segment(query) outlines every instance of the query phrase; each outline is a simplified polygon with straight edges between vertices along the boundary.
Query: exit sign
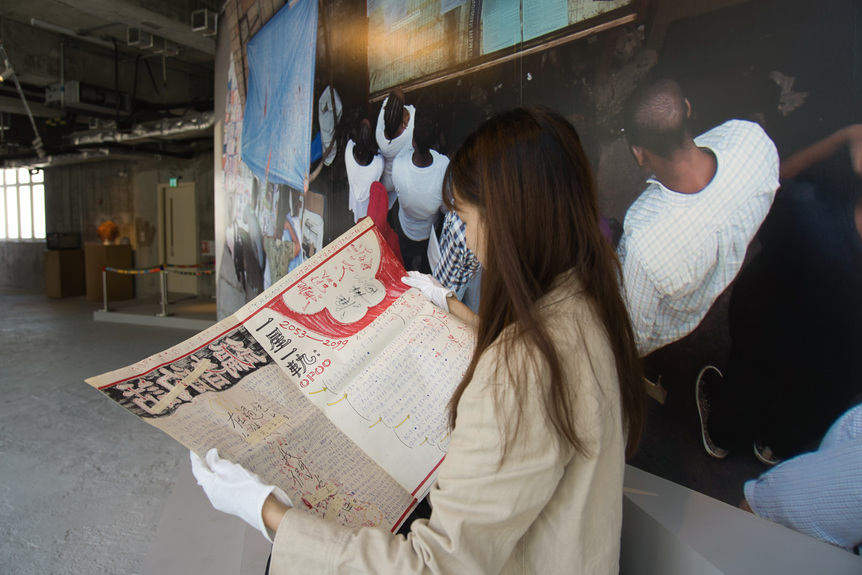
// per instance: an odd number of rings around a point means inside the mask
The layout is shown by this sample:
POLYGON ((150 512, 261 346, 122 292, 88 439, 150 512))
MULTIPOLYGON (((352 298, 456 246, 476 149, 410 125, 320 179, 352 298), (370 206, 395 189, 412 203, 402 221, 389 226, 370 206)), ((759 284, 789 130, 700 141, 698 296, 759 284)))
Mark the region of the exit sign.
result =
POLYGON ((179 179, 175 177, 169 179, 169 186, 172 187, 177 187, 178 180, 179 179))

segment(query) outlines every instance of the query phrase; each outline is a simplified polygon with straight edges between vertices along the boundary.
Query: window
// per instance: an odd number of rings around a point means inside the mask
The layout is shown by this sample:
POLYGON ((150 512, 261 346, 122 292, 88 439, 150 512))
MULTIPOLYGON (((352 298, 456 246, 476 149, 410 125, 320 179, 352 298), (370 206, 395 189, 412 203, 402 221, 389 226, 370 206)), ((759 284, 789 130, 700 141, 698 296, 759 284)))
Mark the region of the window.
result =
POLYGON ((40 170, 29 170, 25 168, 0 170, 0 240, 33 240, 46 239, 44 184, 44 173, 40 170))

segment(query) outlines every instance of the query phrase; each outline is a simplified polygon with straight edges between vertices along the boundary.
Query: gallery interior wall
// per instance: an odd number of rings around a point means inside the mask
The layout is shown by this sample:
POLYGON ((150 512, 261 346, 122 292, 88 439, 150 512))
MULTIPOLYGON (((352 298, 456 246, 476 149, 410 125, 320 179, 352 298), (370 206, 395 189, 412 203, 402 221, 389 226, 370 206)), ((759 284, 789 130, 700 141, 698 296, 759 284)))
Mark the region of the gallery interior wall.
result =
MULTIPOLYGON (((151 252, 156 218, 156 192, 158 183, 167 183, 170 177, 180 177, 198 184, 198 208, 202 239, 213 239, 212 190, 213 169, 209 142, 201 141, 194 154, 183 152, 182 158, 173 156, 171 142, 163 141, 165 154, 141 153, 137 150, 114 148, 105 159, 72 165, 60 165, 69 158, 53 158, 45 169, 46 217, 47 233, 76 233, 83 242, 97 242, 96 227, 109 218, 120 226, 121 237, 127 237, 135 252, 137 266, 158 265, 158 251, 151 252)), ((3 19, 3 45, 18 72, 26 69, 27 83, 54 82, 61 76, 96 85, 119 86, 121 91, 133 93, 144 109, 166 102, 184 107, 190 103, 206 102, 211 96, 213 74, 204 68, 176 59, 140 59, 123 57, 118 61, 105 48, 82 42, 62 42, 60 37, 24 23, 3 19)), ((0 286, 38 292, 44 292, 44 255, 46 241, 0 241, 0 286)), ((41 121, 43 117, 61 119, 66 111, 46 106, 31 97, 29 105, 36 110, 44 141, 60 141, 68 131, 68 125, 41 121)), ((138 295, 145 297, 159 292, 152 278, 137 278, 138 295)), ((22 127, 30 134, 31 127, 24 116, 22 127)), ((203 280, 200 288, 214 294, 203 280)))
MULTIPOLYGON (((115 222, 120 230, 119 241, 132 245, 135 268, 160 265, 157 232, 158 211, 157 198, 158 185, 168 183, 171 178, 178 178, 184 182, 195 182, 198 191, 196 199, 201 239, 214 239, 213 154, 208 152, 190 160, 152 157, 119 161, 109 161, 45 168, 46 227, 49 232, 72 233, 80 236, 81 245, 101 242, 96 231, 99 225, 108 220, 115 222)), ((44 291, 44 254, 46 242, 21 241, 17 242, 0 242, 0 286, 39 292, 44 291)), ((160 294, 156 276, 135 276, 137 297, 148 297, 160 294)), ((201 295, 215 295, 214 282, 204 277, 198 284, 201 295)))

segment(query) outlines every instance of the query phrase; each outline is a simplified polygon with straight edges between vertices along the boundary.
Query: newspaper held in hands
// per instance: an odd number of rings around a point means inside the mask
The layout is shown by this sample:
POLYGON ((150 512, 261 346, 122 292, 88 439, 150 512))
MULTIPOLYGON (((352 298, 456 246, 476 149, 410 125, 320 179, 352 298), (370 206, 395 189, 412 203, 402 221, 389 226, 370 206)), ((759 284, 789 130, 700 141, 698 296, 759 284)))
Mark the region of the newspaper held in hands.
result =
POLYGON ((406 273, 368 217, 230 317, 174 347, 128 367, 86 380, 90 385, 201 456, 214 446, 222 456, 258 474, 264 482, 282 487, 296 507, 348 526, 381 526, 396 531, 431 486, 447 451, 449 433, 447 403, 470 362, 475 337, 468 326, 434 306, 417 291, 400 282, 406 273))

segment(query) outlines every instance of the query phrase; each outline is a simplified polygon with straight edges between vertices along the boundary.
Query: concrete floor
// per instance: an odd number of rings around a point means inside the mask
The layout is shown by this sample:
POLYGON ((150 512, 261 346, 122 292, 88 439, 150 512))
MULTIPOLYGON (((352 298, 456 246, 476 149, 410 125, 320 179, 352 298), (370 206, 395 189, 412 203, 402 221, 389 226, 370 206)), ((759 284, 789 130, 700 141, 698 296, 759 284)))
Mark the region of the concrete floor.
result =
POLYGON ((56 300, 9 289, 0 291, 0 307, 4 315, 0 330, 0 494, 0 572, 20 575, 57 573, 92 574, 138 574, 181 468, 189 456, 186 449, 166 435, 131 415, 84 382, 85 378, 125 366, 187 339, 196 332, 187 330, 93 322, 93 311, 99 306, 82 298, 56 300))
MULTIPOLYGON (((125 411, 84 382, 86 378, 131 364, 193 336, 194 330, 94 321, 95 304, 80 298, 57 300, 16 290, 0 289, 0 305, 5 319, 0 326, 0 489, 0 573, 27 575, 62 573, 83 574, 161 575, 263 573, 268 551, 267 541, 241 521, 214 510, 191 474, 187 450, 168 436, 125 411)), ((687 377, 665 371, 669 399, 665 407, 651 402, 648 427, 633 465, 734 506, 740 500, 742 482, 766 469, 747 453, 717 462, 704 453, 689 409, 687 377)), ((698 333, 683 341, 675 360, 668 362, 687 374, 697 362, 698 333)), ((707 327, 704 337, 714 340, 717 331, 707 327)), ((175 315, 183 317, 182 301, 174 306, 175 315)), ((133 314, 135 306, 126 305, 125 311, 133 314)), ((778 546, 789 544, 782 534, 778 546)))

